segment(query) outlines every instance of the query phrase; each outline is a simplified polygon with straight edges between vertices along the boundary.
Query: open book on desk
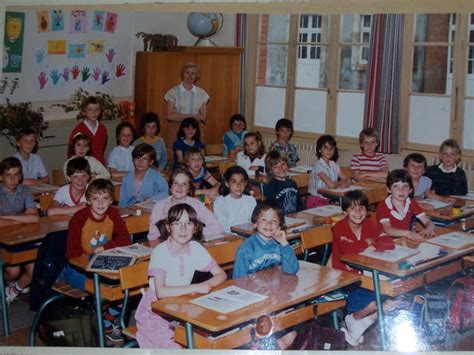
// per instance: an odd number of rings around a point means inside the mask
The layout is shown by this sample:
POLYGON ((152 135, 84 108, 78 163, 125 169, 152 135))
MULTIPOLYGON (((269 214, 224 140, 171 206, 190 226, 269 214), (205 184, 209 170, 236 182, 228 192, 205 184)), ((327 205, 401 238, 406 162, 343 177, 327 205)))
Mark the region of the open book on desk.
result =
POLYGON ((398 245, 395 245, 395 249, 381 252, 375 250, 376 247, 370 246, 359 254, 361 255, 389 262, 397 262, 419 253, 420 252, 416 249, 411 248, 398 245))
POLYGON ((451 203, 442 201, 434 199, 427 198, 422 200, 417 201, 419 205, 421 205, 423 208, 423 205, 428 205, 429 208, 430 206, 432 207, 428 209, 432 209, 434 210, 439 209, 450 206, 453 204, 451 203))
POLYGON ((342 214, 343 212, 340 206, 332 205, 325 205, 327 206, 322 206, 304 210, 302 212, 314 215, 321 217, 330 217, 342 214))
POLYGON ((235 286, 231 286, 191 300, 191 303, 196 305, 216 311, 220 313, 229 313, 250 305, 261 301, 267 298, 267 296, 258 294, 235 286))
POLYGON ((136 203, 134 206, 139 208, 143 210, 151 212, 152 211, 154 206, 156 202, 157 201, 150 200, 146 200, 148 201, 139 202, 141 203, 136 203))
POLYGON ((448 232, 450 233, 443 234, 433 238, 426 240, 427 243, 435 244, 444 247, 454 249, 462 249, 473 244, 474 244, 474 236, 470 234, 461 232, 448 232))
POLYGON ((117 247, 111 250, 114 250, 122 254, 130 255, 135 256, 138 258, 148 257, 152 254, 153 250, 153 248, 148 247, 139 243, 134 243, 134 244, 126 246, 117 247))
POLYGON ((299 173, 308 173, 312 172, 313 167, 308 165, 302 165, 304 166, 299 166, 288 169, 292 172, 299 173))
POLYGON ((451 197, 453 197, 461 199, 470 200, 474 200, 474 191, 470 191, 465 195, 455 195, 451 197))
POLYGON ((346 188, 341 188, 327 189, 323 189, 329 192, 338 193, 345 193, 349 191, 358 190, 362 190, 366 189, 365 187, 354 185, 352 185, 346 188))

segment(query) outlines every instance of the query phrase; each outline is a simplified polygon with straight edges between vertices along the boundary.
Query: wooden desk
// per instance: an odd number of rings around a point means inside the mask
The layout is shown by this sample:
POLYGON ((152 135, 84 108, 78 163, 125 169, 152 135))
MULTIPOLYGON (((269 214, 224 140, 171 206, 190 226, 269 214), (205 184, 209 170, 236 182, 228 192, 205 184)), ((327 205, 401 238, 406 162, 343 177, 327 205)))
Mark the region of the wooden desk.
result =
POLYGON ((30 186, 30 189, 35 199, 39 198, 41 195, 55 193, 59 188, 59 186, 48 184, 41 184, 34 186, 30 186))
MULTIPOLYGON (((367 196, 369 200, 369 204, 374 204, 379 202, 386 198, 388 192, 386 186, 378 182, 368 181, 360 181, 350 186, 362 187, 364 192, 367 196)), ((327 197, 331 199, 337 199, 340 206, 342 203, 342 198, 347 191, 347 189, 328 189, 319 189, 318 192, 327 197)))
MULTIPOLYGON (((282 273, 280 267, 273 268, 233 280, 228 280, 215 289, 221 289, 233 285, 257 293, 268 296, 265 300, 224 315, 218 312, 192 304, 190 300, 201 295, 189 295, 160 299, 151 305, 155 311, 164 313, 173 318, 186 323, 186 345, 190 348, 194 348, 194 338, 197 338, 196 344, 199 348, 204 345, 210 347, 227 345, 231 347, 242 345, 249 340, 249 328, 244 326, 252 323, 259 315, 270 314, 280 330, 309 319, 307 313, 303 314, 301 310, 309 311, 304 305, 312 308, 310 302, 319 297, 332 291, 340 289, 359 281, 359 277, 355 274, 341 271, 318 265, 300 261, 300 270, 295 276, 282 273), (193 326, 200 328, 211 335, 240 327, 242 327, 230 336, 215 340, 193 333, 193 326), (288 314, 277 316, 277 314, 288 309, 288 314), (291 308, 299 305, 303 307, 295 310, 291 308)), ((175 340, 183 342, 178 326, 175 340)), ((311 313, 311 318, 315 316, 311 313)))
MULTIPOLYGON (((464 249, 448 249, 448 254, 444 256, 413 267, 408 269, 401 269, 398 262, 389 262, 357 254, 355 255, 346 255, 341 258, 342 261, 358 269, 366 270, 372 273, 372 278, 365 276, 361 277, 362 285, 360 286, 374 291, 377 307, 378 319, 381 335, 383 349, 386 350, 386 342, 384 316, 382 306, 381 295, 385 294, 393 297, 411 290, 421 287, 426 284, 434 282, 460 271, 464 268, 462 258, 474 251, 474 244, 464 249), (391 280, 380 282, 380 274, 388 276, 391 280)), ((450 230, 446 228, 437 228, 435 233, 440 234, 448 233, 450 230)), ((410 241, 406 243, 415 243, 410 241)))
MULTIPOLYGON (((85 284, 85 291, 90 294, 94 295, 96 304, 97 324, 99 339, 99 343, 101 347, 105 347, 105 340, 103 330, 102 300, 112 302, 124 300, 124 293, 119 281, 121 276, 117 273, 99 272, 93 272, 93 278, 87 278, 85 284), (100 282, 100 279, 106 280, 107 284, 100 282)), ((221 267, 225 268, 232 264, 235 259, 235 251, 242 242, 243 238, 233 235, 226 235, 221 238, 211 241, 202 243, 211 255, 221 267)), ((89 259, 87 256, 83 255, 68 260, 70 264, 85 272, 89 259)), ((135 290, 130 293, 131 296, 138 294, 141 290, 135 290)), ((137 261, 149 264, 148 258, 137 261)), ((148 271, 148 265, 144 268, 148 271)))
POLYGON ((453 214, 453 207, 447 207, 435 210, 425 210, 425 213, 432 219, 436 222, 437 221, 443 224, 447 225, 456 221, 458 221, 464 218, 468 218, 474 214, 474 207, 470 209, 468 205, 468 207, 463 207, 466 209, 458 214, 453 214))

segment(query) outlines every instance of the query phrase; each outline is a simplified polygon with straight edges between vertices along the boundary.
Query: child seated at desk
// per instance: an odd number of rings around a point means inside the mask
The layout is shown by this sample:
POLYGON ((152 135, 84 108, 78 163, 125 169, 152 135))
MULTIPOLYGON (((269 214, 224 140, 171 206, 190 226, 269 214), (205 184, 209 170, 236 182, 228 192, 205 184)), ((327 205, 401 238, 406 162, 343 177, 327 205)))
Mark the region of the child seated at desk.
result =
POLYGON ((192 177, 188 170, 182 169, 175 169, 170 177, 168 184, 171 196, 156 203, 153 208, 150 218, 149 225, 149 232, 147 237, 150 242, 150 246, 153 247, 157 244, 160 236, 160 231, 156 225, 157 222, 167 217, 169 209, 173 206, 180 203, 185 203, 193 207, 197 214, 198 219, 204 224, 203 233, 204 237, 219 234, 224 232, 216 217, 202 202, 195 198, 191 197, 192 193, 192 177))
POLYGON ((112 178, 122 178, 129 172, 134 170, 134 167, 132 155, 134 148, 131 144, 134 137, 134 128, 129 122, 123 122, 116 127, 116 137, 118 145, 112 149, 108 158, 107 166, 112 178))
POLYGON ((141 348, 182 348, 174 340, 174 330, 168 321, 152 311, 151 304, 160 298, 173 297, 195 293, 204 294, 209 293, 213 288, 226 280, 227 276, 205 249, 198 241, 202 236, 203 224, 199 221, 193 208, 187 204, 181 203, 170 208, 167 217, 157 223, 161 236, 164 241, 155 248, 151 256, 149 267, 149 288, 141 300, 136 312, 135 318, 137 323, 137 340, 141 348), (195 271, 211 272, 213 277, 206 281, 195 284, 191 283, 195 271))
POLYGON ((341 171, 339 166, 336 164, 339 154, 336 141, 332 135, 321 135, 317 141, 316 146, 316 154, 318 159, 315 164, 311 174, 308 188, 310 195, 307 199, 306 204, 307 208, 317 207, 327 205, 329 204, 329 200, 319 193, 317 189, 328 188, 333 189, 343 187, 348 187, 350 184, 350 179, 345 176, 341 171))
POLYGON ((185 167, 186 164, 185 159, 185 155, 188 149, 192 146, 200 149, 204 149, 204 145, 200 139, 200 131, 199 124, 196 118, 192 117, 187 117, 181 122, 179 130, 177 134, 177 139, 173 145, 174 158, 173 165, 173 170, 180 167, 185 167))
POLYGON ((220 183, 211 175, 211 174, 204 166, 205 156, 203 150, 195 147, 189 147, 185 155, 186 165, 193 178, 192 181, 195 190, 194 192, 195 196, 205 195, 208 196, 217 196, 220 183))
POLYGON ((381 224, 385 233, 393 237, 406 237, 410 239, 419 241, 434 236, 434 225, 412 196, 413 186, 412 180, 407 171, 403 169, 397 169, 390 172, 387 178, 387 187, 389 195, 386 199, 378 204, 376 212, 377 219, 381 224), (414 219, 418 219, 423 224, 423 229, 418 232, 412 230, 412 226, 414 219))
MULTIPOLYGON (((17 158, 13 157, 4 158, 1 164, 0 169, 3 181, 0 185, 0 226, 7 226, 24 223, 39 223, 39 215, 31 191, 27 186, 20 184, 22 177, 22 164, 17 158)), ((23 265, 25 272, 21 274, 22 266, 8 266, 4 268, 4 278, 8 285, 5 290, 5 296, 8 304, 12 302, 20 293, 26 293, 28 285, 31 284, 34 262, 23 265)), ((37 248, 32 245, 26 245, 27 249, 37 248)), ((15 247, 11 248, 13 252, 15 247)))
POLYGON ((53 200, 50 204, 47 211, 48 215, 72 215, 86 206, 86 197, 85 195, 88 183, 91 177, 90 166, 87 160, 83 157, 79 157, 69 160, 66 171, 68 184, 61 187, 57 190, 53 200))
POLYGON ((428 177, 423 175, 427 169, 427 162, 425 156, 421 154, 417 153, 411 153, 404 158, 403 165, 404 169, 407 171, 412 180, 414 188, 413 197, 416 199, 430 198, 448 202, 452 202, 450 198, 439 196, 436 192, 431 189, 432 185, 432 180, 428 177))
POLYGON ((256 201, 254 197, 250 195, 249 177, 245 170, 239 166, 232 166, 227 169, 223 176, 223 182, 220 186, 220 196, 218 196, 214 202, 214 212, 219 222, 226 232, 230 232, 230 227, 236 225, 251 222, 252 213, 256 205, 256 201))
POLYGON ((239 152, 243 150, 243 139, 247 132, 246 129, 246 121, 244 116, 240 114, 234 114, 230 119, 230 130, 224 133, 223 137, 224 149, 224 155, 235 155, 239 152))
MULTIPOLYGON (((367 196, 361 190, 354 190, 346 193, 343 198, 341 207, 344 212, 345 218, 334 225, 333 232, 332 255, 332 267, 341 270, 360 274, 360 272, 350 267, 341 261, 341 257, 346 254, 356 254, 365 250, 368 246, 384 243, 393 243, 389 237, 385 236, 380 226, 375 224, 367 215, 369 204, 367 196)), ((354 346, 363 343, 363 333, 374 323, 377 318, 377 311, 373 292, 362 288, 359 288, 349 293, 347 301, 347 309, 349 313, 345 318, 346 328, 341 329, 345 334, 345 338, 348 343, 354 346)), ((383 304, 384 311, 391 309, 398 303, 387 299, 383 304)))
POLYGON ((265 149, 262 138, 260 132, 248 132, 244 137, 244 150, 239 152, 237 155, 237 165, 243 167, 247 172, 249 176, 255 176, 257 170, 258 171, 264 173, 265 163, 265 149))
POLYGON ((292 168, 296 167, 296 164, 299 160, 298 152, 296 146, 290 142, 293 132, 293 125, 292 121, 286 118, 281 118, 276 122, 275 128, 277 139, 271 144, 271 149, 279 151, 282 155, 286 155, 289 167, 292 168))
POLYGON ((264 185, 263 192, 266 199, 275 199, 279 203, 284 215, 300 211, 304 209, 304 208, 298 189, 296 182, 288 178, 288 161, 287 156, 275 150, 274 150, 267 154, 265 160, 266 170, 272 178, 268 183, 264 185))
POLYGON ((16 143, 18 152, 14 155, 22 164, 23 178, 23 184, 29 186, 35 186, 42 183, 49 183, 48 173, 44 164, 40 156, 32 152, 36 149, 38 143, 36 134, 34 130, 30 128, 23 128, 16 138, 16 143))
POLYGON ((148 200, 158 201, 166 198, 169 194, 166 182, 159 171, 151 168, 156 159, 156 153, 154 148, 146 143, 142 143, 135 147, 132 153, 133 160, 135 169, 127 174, 122 181, 120 192, 120 199, 119 206, 122 207, 132 206, 136 203, 148 200))
MULTIPOLYGON (((68 260, 77 257, 84 255, 90 257, 94 254, 120 246, 124 246, 129 245, 131 241, 129 232, 117 209, 111 206, 114 199, 114 186, 109 180, 101 179, 96 179, 90 183, 86 191, 87 207, 82 209, 75 213, 69 223, 69 227, 66 256, 68 260)), ((108 343, 119 343, 123 341, 120 328, 113 325, 115 317, 116 319, 120 312, 112 307, 108 307, 104 319, 104 324, 106 335, 106 339, 108 343)), ((66 264, 58 280, 66 282, 77 288, 84 290, 86 278, 85 274, 66 264)))
POLYGON ((462 168, 458 166, 461 156, 461 150, 457 142, 452 139, 446 139, 441 145, 439 151, 439 158, 441 162, 439 165, 434 165, 429 167, 425 175, 433 181, 432 188, 436 194, 443 196, 456 195, 466 195, 468 191, 466 174, 462 168))
POLYGON ((157 161, 156 163, 160 171, 164 171, 168 163, 167 151, 165 143, 163 139, 157 135, 160 133, 160 121, 159 117, 156 113, 152 112, 146 112, 142 117, 140 123, 140 128, 144 135, 140 137, 133 143, 134 147, 141 143, 146 143, 153 146, 155 149, 157 157, 157 161))
POLYGON ((378 133, 374 128, 364 128, 359 135, 359 142, 361 149, 361 153, 357 154, 354 154, 351 160, 350 167, 355 179, 382 180, 386 178, 388 171, 388 165, 384 155, 376 151, 379 144, 378 133))
POLYGON ((284 226, 284 215, 277 201, 269 201, 259 202, 253 212, 251 220, 256 229, 256 233, 242 243, 237 252, 233 273, 233 278, 237 278, 280 265, 282 266, 282 271, 288 274, 296 274, 299 269, 299 265, 295 255, 294 251, 288 242, 286 232, 283 230, 284 226))
POLYGON ((87 135, 82 133, 78 133, 73 137, 68 149, 71 156, 64 164, 63 169, 65 177, 67 181, 67 165, 70 160, 77 157, 84 157, 88 162, 90 166, 92 180, 93 179, 101 178, 106 179, 110 179, 110 173, 100 161, 91 155, 92 145, 91 138, 87 135))

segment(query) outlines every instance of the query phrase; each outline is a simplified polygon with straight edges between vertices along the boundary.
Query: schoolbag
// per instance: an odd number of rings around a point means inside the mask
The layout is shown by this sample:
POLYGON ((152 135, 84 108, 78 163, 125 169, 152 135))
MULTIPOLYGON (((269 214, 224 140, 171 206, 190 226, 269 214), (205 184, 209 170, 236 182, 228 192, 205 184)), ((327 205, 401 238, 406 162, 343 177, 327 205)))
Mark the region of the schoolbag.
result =
POLYGON ((30 297, 30 310, 34 311, 39 309, 40 305, 47 299, 55 293, 51 288, 61 272, 66 262, 67 232, 67 230, 48 234, 41 245, 40 245, 34 267, 32 282, 30 285, 31 290, 30 297))
POLYGON ((448 292, 448 297, 450 304, 448 323, 449 330, 462 333, 474 326, 474 273, 470 273, 455 280, 451 285, 448 292))
POLYGON ((75 347, 97 347, 98 345, 96 321, 95 314, 92 310, 93 306, 92 302, 87 302, 69 297, 65 297, 49 304, 44 312, 41 320, 39 324, 39 337, 46 346, 75 347))
POLYGON ((299 331, 291 346, 290 345, 289 350, 346 350, 345 334, 342 331, 319 325, 316 320, 312 320, 304 325, 299 331))
POLYGON ((413 302, 411 311, 412 323, 417 330, 428 343, 437 343, 445 341, 446 331, 446 325, 448 316, 449 304, 445 296, 436 294, 427 293, 422 295, 416 295, 413 302))

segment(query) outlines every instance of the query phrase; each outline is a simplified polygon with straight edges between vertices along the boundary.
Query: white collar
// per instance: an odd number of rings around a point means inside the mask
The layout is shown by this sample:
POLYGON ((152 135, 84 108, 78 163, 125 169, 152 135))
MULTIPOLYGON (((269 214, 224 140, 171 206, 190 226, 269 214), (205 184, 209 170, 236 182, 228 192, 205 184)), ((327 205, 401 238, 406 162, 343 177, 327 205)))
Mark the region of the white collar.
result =
POLYGON ((187 90, 184 86, 182 82, 179 86, 179 90, 182 92, 191 92, 195 93, 196 92, 196 88, 194 84, 192 86, 191 90, 187 90))
POLYGON ((94 135, 97 133, 99 127, 99 123, 97 120, 96 123, 95 127, 92 126, 87 119, 84 119, 84 123, 94 135))
POLYGON ((404 209, 400 212, 397 211, 393 205, 391 199, 391 195, 389 195, 385 200, 385 202, 392 216, 398 220, 402 221, 406 216, 408 211, 411 204, 411 199, 409 198, 406 199, 404 209))
POLYGON ((440 165, 438 166, 441 171, 445 173, 455 173, 457 169, 457 165, 453 166, 455 167, 449 170, 445 169, 443 163, 440 163, 442 164, 438 164, 440 165))

